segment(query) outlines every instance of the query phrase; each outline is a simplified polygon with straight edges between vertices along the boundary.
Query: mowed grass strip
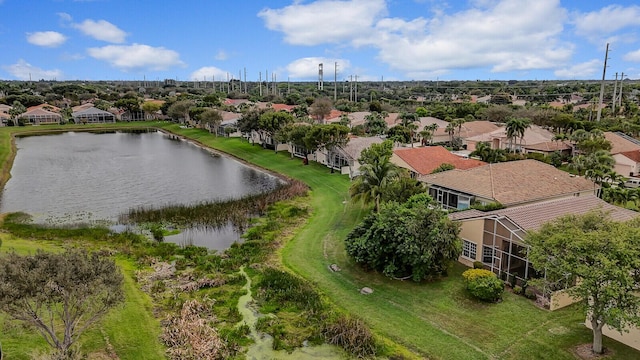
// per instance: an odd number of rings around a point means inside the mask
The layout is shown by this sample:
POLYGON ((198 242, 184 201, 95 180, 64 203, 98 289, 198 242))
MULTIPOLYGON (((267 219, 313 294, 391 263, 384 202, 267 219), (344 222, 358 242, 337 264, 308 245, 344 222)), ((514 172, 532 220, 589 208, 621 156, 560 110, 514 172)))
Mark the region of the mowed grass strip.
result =
MULTIPOLYGON (((350 203, 348 197, 349 179, 345 176, 330 172, 326 167, 312 162, 310 166, 303 166, 300 159, 291 159, 288 153, 265 150, 244 140, 218 137, 196 129, 181 129, 176 126, 167 126, 167 130, 174 132, 257 165, 303 181, 311 187, 311 202, 313 213, 307 224, 299 232, 281 251, 283 264, 316 284, 317 288, 339 307, 366 320, 376 332, 414 351, 419 357, 437 359, 575 359, 570 348, 591 341, 591 332, 582 325, 584 318, 574 307, 552 312, 538 308, 529 299, 506 292, 503 303, 495 304, 479 303, 467 295, 460 274, 466 269, 460 264, 455 265, 448 278, 430 283, 416 284, 410 281, 397 281, 372 273, 365 273, 348 258, 344 249, 344 238, 366 213, 364 208, 350 203), (365 286, 373 288, 375 293, 367 296, 359 294, 359 289, 365 286), (332 262, 340 266, 341 272, 332 272, 327 268, 332 262)), ((637 359, 640 355, 637 351, 606 338, 605 345, 614 351, 617 359, 637 359)))

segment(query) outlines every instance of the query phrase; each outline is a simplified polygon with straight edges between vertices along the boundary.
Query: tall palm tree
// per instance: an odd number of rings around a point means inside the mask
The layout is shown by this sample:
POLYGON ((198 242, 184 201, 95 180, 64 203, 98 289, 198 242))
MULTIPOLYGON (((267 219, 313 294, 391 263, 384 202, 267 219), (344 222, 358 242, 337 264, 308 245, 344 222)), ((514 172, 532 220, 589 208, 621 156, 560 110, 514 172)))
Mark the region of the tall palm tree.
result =
POLYGON ((530 125, 528 119, 518 118, 510 118, 506 123, 506 134, 509 141, 509 146, 512 151, 515 152, 515 148, 513 145, 515 138, 520 138, 520 148, 522 145, 522 140, 527 129, 530 125))
POLYGON ((452 122, 449 122, 445 130, 448 134, 450 138, 450 144, 453 145, 453 137, 455 132, 456 126, 456 124, 452 122))
POLYGON ((420 133, 423 138, 423 142, 424 140, 430 144, 434 134, 437 129, 438 129, 439 125, 437 123, 434 123, 427 125, 424 127, 422 132, 420 133))
POLYGON ((381 157, 370 163, 366 163, 360 167, 360 175, 357 176, 350 188, 350 195, 353 201, 362 201, 366 203, 374 202, 376 213, 380 208, 380 201, 385 190, 392 182, 400 177, 402 173, 400 168, 396 165, 392 163, 388 157, 381 157))

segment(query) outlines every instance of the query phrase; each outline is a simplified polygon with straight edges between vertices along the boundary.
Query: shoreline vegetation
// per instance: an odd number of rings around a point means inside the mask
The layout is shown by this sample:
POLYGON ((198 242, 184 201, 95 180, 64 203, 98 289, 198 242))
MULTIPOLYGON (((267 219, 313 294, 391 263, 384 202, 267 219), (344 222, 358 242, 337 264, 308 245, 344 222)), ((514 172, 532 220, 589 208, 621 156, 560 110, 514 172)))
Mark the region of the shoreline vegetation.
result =
MULTIPOLYGON (((314 344, 341 337, 341 325, 359 330, 364 326, 371 329, 376 343, 374 347, 379 356, 398 359, 575 359, 574 347, 590 341, 591 332, 583 326, 584 317, 572 307, 552 312, 540 309, 523 297, 507 293, 500 304, 478 303, 467 295, 460 275, 467 268, 457 263, 451 270, 447 278, 429 283, 391 280, 379 274, 363 271, 346 256, 344 240, 349 231, 364 218, 369 210, 351 202, 348 197, 349 179, 315 162, 305 166, 287 154, 264 150, 241 139, 218 137, 204 130, 180 127, 175 123, 151 122, 95 126, 54 126, 53 131, 76 131, 100 129, 155 128, 229 155, 243 162, 302 182, 310 189, 307 195, 275 203, 246 231, 244 244, 233 246, 223 254, 212 254, 205 249, 189 246, 182 248, 170 243, 147 243, 135 234, 111 235, 88 229, 69 230, 40 228, 17 221, 8 216, 3 228, 11 234, 0 234, 5 239, 0 251, 6 251, 12 242, 21 244, 24 252, 32 249, 23 239, 37 239, 34 246, 70 246, 82 240, 95 249, 104 249, 117 244, 117 254, 128 267, 127 272, 143 292, 133 289, 133 295, 150 299, 139 310, 154 316, 145 338, 132 333, 129 341, 153 341, 150 335, 163 331, 164 346, 180 341, 160 326, 159 320, 187 309, 186 304, 211 311, 216 319, 198 319, 215 324, 218 338, 226 340, 225 346, 215 341, 217 352, 227 358, 242 358, 241 348, 249 345, 248 328, 236 325, 241 318, 237 308, 238 299, 244 294, 245 278, 237 272, 243 264, 253 284, 252 291, 258 311, 274 315, 258 319, 258 328, 274 336, 274 346, 290 351, 305 339, 314 344), (375 291, 369 295, 361 295, 359 289, 369 287, 375 291), (340 271, 329 269, 335 263, 340 271)), ((108 353, 110 348, 122 359, 136 359, 125 339, 120 339, 108 319, 82 339, 85 353, 108 353)), ((2 164, 2 187, 8 179, 15 150, 12 146, 15 129, 0 129, 0 160, 2 164)), ((605 346, 614 352, 616 359, 637 359, 637 351, 605 338, 605 346)), ((11 339, 7 354, 34 339, 24 334, 13 334, 16 339, 11 339)), ((41 128, 19 128, 21 135, 42 132, 41 128)), ((163 347, 156 341, 147 358, 163 347)), ((367 336, 367 330, 352 335, 367 336)), ((135 329, 145 324, 129 324, 135 329)), ((30 353, 15 357, 27 359, 30 353)), ((113 316, 122 316, 118 309, 113 316)))

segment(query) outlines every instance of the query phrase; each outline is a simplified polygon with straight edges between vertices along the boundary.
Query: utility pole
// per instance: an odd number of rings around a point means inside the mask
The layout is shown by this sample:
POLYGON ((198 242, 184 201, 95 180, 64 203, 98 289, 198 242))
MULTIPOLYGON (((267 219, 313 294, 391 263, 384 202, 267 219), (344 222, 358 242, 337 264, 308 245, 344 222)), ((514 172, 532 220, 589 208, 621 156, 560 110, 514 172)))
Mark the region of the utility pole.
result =
POLYGON ((602 107, 604 92, 605 79, 608 56, 609 46, 609 42, 608 44, 607 42, 606 47, 603 70, 601 85, 600 93, 599 98, 599 102, 597 112, 597 116, 596 121, 599 122, 601 118, 602 107))
POLYGON ((619 92, 618 99, 618 107, 621 108, 621 104, 623 92, 623 83, 624 73, 621 73, 620 82, 619 92))
POLYGON ((247 77, 246 67, 244 67, 244 93, 246 94, 248 92, 247 89, 247 82, 246 75, 247 77))
POLYGON ((615 76, 614 87, 613 91, 612 100, 612 113, 615 118, 616 114, 615 112, 617 99, 617 97, 616 99, 617 93, 617 86, 618 78, 618 74, 616 71, 615 76))
POLYGON ((262 96, 262 81, 261 72, 259 72, 259 94, 261 98, 262 96))
POLYGON ((337 99, 337 72, 338 64, 336 61, 334 64, 334 103, 337 99))
POLYGON ((353 75, 350 75, 350 79, 349 83, 350 89, 349 96, 349 100, 350 102, 353 101, 353 75))
POLYGON ((357 84, 358 78, 357 74, 356 76, 355 74, 355 81, 354 90, 355 88, 354 92, 355 96, 354 98, 356 103, 358 102, 358 93, 357 88, 358 82, 357 84))

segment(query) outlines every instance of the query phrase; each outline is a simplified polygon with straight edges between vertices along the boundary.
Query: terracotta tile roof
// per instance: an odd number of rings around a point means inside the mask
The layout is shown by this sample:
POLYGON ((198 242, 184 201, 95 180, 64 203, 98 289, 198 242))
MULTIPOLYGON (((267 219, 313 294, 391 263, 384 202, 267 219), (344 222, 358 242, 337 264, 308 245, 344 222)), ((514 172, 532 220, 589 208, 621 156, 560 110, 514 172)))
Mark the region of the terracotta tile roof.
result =
POLYGON ((343 154, 356 161, 360 156, 360 154, 363 150, 376 143, 381 143, 385 140, 379 137, 351 137, 347 143, 347 144, 341 147, 337 150, 343 154))
POLYGON ((640 162, 640 150, 635 150, 631 151, 621 152, 620 154, 632 160, 637 163, 640 162))
POLYGON ((291 112, 294 107, 295 107, 294 105, 280 104, 272 104, 271 108, 277 111, 284 111, 291 112))
POLYGON ((50 111, 46 110, 43 108, 33 107, 35 108, 29 108, 30 110, 20 115, 20 117, 39 116, 51 116, 60 117, 60 114, 50 111))
MULTIPOLYGON (((461 137, 466 139, 475 136, 491 132, 500 128, 492 122, 486 121, 471 121, 463 124, 460 135, 461 137)), ((439 127, 436 131, 434 135, 439 136, 449 136, 445 130, 446 126, 444 127, 439 127)), ((455 135, 457 136, 457 128, 455 135)))
POLYGON ((592 191, 596 188, 594 183, 584 178, 571 175, 552 166, 532 159, 491 164, 466 170, 453 170, 440 173, 420 176, 419 180, 431 185, 435 185, 497 201, 506 206, 510 206, 566 196, 581 192, 592 191))
POLYGON ((430 174, 442 164, 447 163, 452 165, 459 169, 468 169, 480 166, 486 165, 486 163, 475 159, 466 159, 453 154, 442 146, 433 146, 431 147, 426 147, 399 149, 394 150, 394 154, 400 158, 416 172, 421 175, 430 174))
POLYGON ((612 148, 610 152, 612 154, 616 154, 624 152, 632 151, 640 149, 640 145, 636 144, 633 142, 613 132, 605 132, 604 134, 605 138, 611 142, 612 148))
POLYGON ((399 119, 400 113, 389 113, 384 119, 388 127, 392 127, 400 123, 399 119))
POLYGON ((546 141, 548 142, 543 142, 535 144, 529 145, 523 145, 523 148, 527 150, 534 150, 548 152, 561 151, 566 150, 570 150, 571 146, 567 142, 559 141, 546 141))
MULTIPOLYGON (((532 125, 526 129, 522 141, 518 138, 514 139, 514 144, 518 146, 521 142, 523 146, 529 144, 537 144, 551 141, 554 136, 554 134, 540 126, 532 125)), ((466 138, 469 141, 474 141, 479 142, 483 141, 490 142, 494 139, 498 138, 505 142, 508 142, 506 127, 502 127, 490 132, 466 138)))
POLYGON ((566 215, 581 215, 591 211, 600 209, 608 213, 612 220, 621 222, 633 219, 640 216, 640 213, 609 204, 593 195, 585 195, 577 197, 570 197, 507 208, 488 212, 482 212, 474 209, 465 211, 448 214, 450 219, 460 221, 487 217, 504 216, 526 231, 537 230, 545 223, 566 215))
POLYGON ((59 113, 61 110, 61 109, 55 106, 51 105, 47 103, 43 103, 43 104, 38 105, 27 108, 27 112, 32 110, 39 109, 43 109, 47 111, 59 113))

